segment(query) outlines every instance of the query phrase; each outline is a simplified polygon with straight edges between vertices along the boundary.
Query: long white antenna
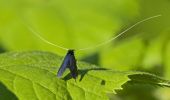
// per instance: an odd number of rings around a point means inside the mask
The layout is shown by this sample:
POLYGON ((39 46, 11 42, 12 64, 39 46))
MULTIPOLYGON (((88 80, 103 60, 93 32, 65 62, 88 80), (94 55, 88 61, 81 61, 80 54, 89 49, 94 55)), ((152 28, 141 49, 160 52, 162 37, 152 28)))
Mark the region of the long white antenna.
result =
POLYGON ((46 43, 54 46, 64 50, 69 50, 69 49, 59 45, 55 44, 51 42, 50 42, 41 36, 40 36, 38 32, 34 31, 32 28, 28 27, 31 32, 39 38, 46 43))
POLYGON ((78 49, 80 51, 90 49, 97 48, 104 45, 109 43, 122 35, 134 27, 144 22, 154 18, 162 16, 163 15, 156 15, 151 17, 150 17, 140 21, 128 28, 122 32, 115 36, 111 38, 110 39, 98 44, 97 45, 86 48, 78 49))
MULTIPOLYGON (((125 30, 117 35, 111 38, 110 39, 96 45, 92 46, 86 48, 76 49, 77 51, 81 51, 90 49, 97 48, 99 47, 107 44, 119 37, 134 27, 142 23, 151 19, 156 18, 161 16, 163 15, 154 15, 156 16, 149 17, 145 19, 138 22, 125 30)), ((42 37, 43 36, 40 36, 38 32, 34 31, 32 28, 28 27, 31 32, 36 36, 46 43, 54 46, 64 50, 69 50, 69 49, 59 45, 55 44, 51 42, 50 42, 42 37)))

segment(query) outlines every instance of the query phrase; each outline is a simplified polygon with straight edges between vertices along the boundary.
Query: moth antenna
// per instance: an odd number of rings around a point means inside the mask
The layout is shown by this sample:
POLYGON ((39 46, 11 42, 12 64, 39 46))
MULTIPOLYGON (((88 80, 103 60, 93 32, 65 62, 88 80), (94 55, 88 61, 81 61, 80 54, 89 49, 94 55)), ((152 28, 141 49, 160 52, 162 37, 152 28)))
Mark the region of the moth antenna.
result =
POLYGON ((136 26, 144 22, 161 16, 163 15, 154 15, 156 16, 149 17, 140 21, 136 23, 130 27, 126 29, 117 35, 111 38, 110 39, 98 44, 97 45, 86 48, 79 49, 76 51, 81 51, 91 49, 100 47, 107 44, 116 39, 131 29, 136 26))
POLYGON ((40 36, 38 32, 34 31, 31 27, 28 27, 28 28, 33 34, 46 43, 54 46, 64 50, 68 51, 69 49, 59 45, 55 44, 51 42, 50 42, 41 36, 40 36))
MULTIPOLYGON (((149 17, 138 22, 126 29, 117 35, 109 39, 94 46, 89 47, 80 49, 76 49, 76 51, 82 51, 86 50, 100 47, 107 44, 116 39, 131 29, 136 26, 142 23, 155 18, 162 16, 163 15, 154 15, 156 16, 149 17)), ((46 43, 54 46, 64 50, 68 51, 69 49, 59 45, 53 43, 47 40, 41 36, 40 36, 38 32, 34 31, 32 28, 27 26, 28 28, 33 34, 46 43)))

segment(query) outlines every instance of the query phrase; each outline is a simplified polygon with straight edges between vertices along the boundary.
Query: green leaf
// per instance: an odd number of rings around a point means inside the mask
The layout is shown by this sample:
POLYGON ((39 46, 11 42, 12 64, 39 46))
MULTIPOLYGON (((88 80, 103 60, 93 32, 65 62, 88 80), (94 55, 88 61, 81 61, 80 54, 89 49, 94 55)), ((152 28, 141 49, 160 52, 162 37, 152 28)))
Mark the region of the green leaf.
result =
POLYGON ((136 69, 140 67, 139 64, 143 55, 144 48, 145 46, 142 39, 139 37, 134 37, 126 39, 125 39, 122 41, 118 41, 118 43, 113 44, 113 46, 109 48, 107 48, 101 51, 100 56, 100 62, 101 66, 108 68, 119 70, 127 70, 136 69))
POLYGON ((140 1, 139 4, 139 8, 141 9, 139 13, 141 14, 141 17, 150 16, 158 14, 160 14, 163 16, 161 17, 157 19, 156 19, 150 23, 151 22, 144 24, 142 24, 140 28, 138 28, 137 32, 136 30, 134 31, 135 33, 140 31, 141 32, 145 33, 145 37, 148 37, 148 39, 154 38, 155 36, 160 34, 164 31, 168 29, 169 29, 170 21, 170 20, 166 20, 170 17, 169 9, 170 11, 170 2, 166 0, 156 0, 158 1, 152 0, 138 0, 140 1))
MULTIPOLYGON (((164 66, 165 64, 164 71, 164 76, 168 79, 170 79, 170 72, 169 74, 170 68, 170 60, 169 62, 170 56, 170 51, 169 53, 170 49, 170 40, 169 42, 170 34, 169 36, 170 30, 168 30, 164 32, 167 33, 167 37, 168 41, 166 41, 166 45, 167 44, 164 48, 163 56, 164 54, 163 59, 164 57, 164 66)), ((157 97, 161 100, 169 100, 170 98, 170 89, 165 89, 167 88, 163 89, 165 88, 161 89, 160 89, 156 91, 157 97)))
POLYGON ((78 62, 79 72, 79 76, 77 80, 71 79, 70 78, 67 70, 63 76, 63 80, 56 77, 57 71, 63 59, 59 57, 52 53, 36 51, 30 52, 17 52, 5 53, 0 55, 0 81, 11 91, 21 100, 27 100, 34 99, 45 100, 43 99, 52 100, 57 100, 62 99, 66 100, 70 99, 79 100, 79 99, 86 100, 92 99, 96 100, 101 99, 103 100, 108 99, 108 93, 116 93, 115 90, 120 90, 122 85, 128 81, 136 83, 144 84, 145 83, 153 85, 165 86, 169 87, 170 85, 169 81, 165 80, 154 75, 142 72, 126 72, 109 70, 103 69, 99 67, 82 62, 78 62))
MULTIPOLYGON (((170 79, 170 73, 169 75, 170 69, 170 62, 169 64, 170 55, 169 53, 170 49, 169 42, 168 42, 170 39, 169 35, 170 33, 170 27, 169 29, 170 24, 170 20, 166 20, 170 17, 169 9, 170 11, 170 2, 166 0, 156 0, 158 1, 152 0, 140 0, 139 6, 141 10, 140 9, 140 13, 142 17, 147 16, 149 16, 157 14, 163 14, 161 15, 163 16, 156 20, 151 23, 148 23, 144 24, 136 30, 135 29, 133 33, 143 32, 144 33, 144 37, 147 37, 147 40, 151 40, 150 43, 150 47, 148 47, 146 58, 143 64, 144 64, 145 68, 149 67, 150 68, 156 68, 157 70, 156 72, 154 69, 154 72, 158 74, 158 73, 161 74, 168 79, 170 79), (168 41, 167 42, 166 39, 160 39, 159 41, 159 36, 160 38, 163 33, 168 33, 164 36, 167 38, 168 41), (153 40, 156 36, 157 39, 153 40), (165 40, 165 43, 162 42, 164 42, 165 40)), ((159 100, 170 100, 170 89, 161 89, 163 88, 156 90, 155 97, 159 100)))
MULTIPOLYGON (((0 32, 0 36, 2 45, 8 50, 35 50, 35 49, 52 51, 58 54, 64 54, 64 52, 58 48, 52 46, 48 44, 46 44, 34 35, 33 35, 26 25, 25 27, 24 24, 29 24, 36 31, 40 32, 40 35, 46 39, 56 44, 62 45, 62 46, 70 48, 83 48, 95 45, 106 40, 107 40, 120 30, 123 25, 128 21, 134 19, 138 14, 138 3, 134 0, 123 0, 119 1, 111 0, 84 0, 86 1, 80 0, 55 0, 45 1, 15 0, 15 2, 10 3, 5 0, 1 0, 0 5, 0 13, 5 17, 0 17, 0 22, 1 20, 0 27, 1 25, 0 32)), ((94 50, 84 51, 88 54, 93 51, 99 50, 96 47, 94 50)))
MULTIPOLYGON (((164 56, 165 58, 164 57, 165 61, 165 77, 169 79, 170 79, 170 72, 169 74, 170 68, 170 60, 169 62, 170 56, 170 51, 169 53, 170 49, 170 41, 168 39, 167 44, 165 50, 164 56)), ((169 35, 170 31, 170 29, 168 32, 169 35)), ((170 34, 169 37, 170 39, 170 34)))

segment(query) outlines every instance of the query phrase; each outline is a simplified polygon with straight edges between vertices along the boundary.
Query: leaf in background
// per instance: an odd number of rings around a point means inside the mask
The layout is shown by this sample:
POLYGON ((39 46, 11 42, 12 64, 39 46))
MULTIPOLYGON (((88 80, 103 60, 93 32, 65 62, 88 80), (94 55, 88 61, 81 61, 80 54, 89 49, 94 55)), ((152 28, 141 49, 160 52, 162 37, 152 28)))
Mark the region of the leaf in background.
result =
MULTIPOLYGON (((170 37, 169 32, 170 34, 170 30, 168 30, 164 32, 167 34, 166 36, 168 40, 167 42, 166 40, 166 44, 168 45, 165 45, 163 55, 163 57, 164 61, 163 59, 164 63, 164 77, 166 77, 166 79, 170 79, 170 51, 169 53, 170 49, 170 40, 169 42, 170 38, 169 40, 170 37)), ((162 88, 164 89, 160 89, 155 92, 156 96, 157 97, 161 100, 169 100, 170 98, 170 89, 162 88)))
MULTIPOLYGON (((128 31, 125 35, 125 36, 130 37, 134 37, 132 36, 138 35, 141 37, 139 38, 145 41, 141 41, 141 44, 139 44, 135 43, 139 46, 134 46, 135 49, 133 49, 133 46, 128 46, 122 50, 117 50, 117 47, 119 47, 119 46, 109 48, 107 48, 107 50, 102 51, 101 58, 100 56, 101 65, 109 67, 109 65, 115 65, 113 64, 121 65, 113 68, 117 69, 126 70, 133 69, 137 69, 133 66, 136 65, 138 66, 138 69, 140 65, 142 69, 152 70, 153 69, 157 69, 152 71, 152 72, 161 74, 163 69, 161 68, 163 63, 162 54, 164 47, 166 39, 166 35, 168 34, 163 34, 165 30, 169 29, 170 22, 168 19, 170 15, 169 11, 170 7, 169 6, 170 2, 169 2, 166 0, 157 0, 156 2, 153 0, 139 0, 139 7, 140 19, 155 15, 160 14, 163 16, 147 22, 146 22, 128 31), (140 49, 139 45, 144 45, 144 49, 140 49), (130 65, 129 68, 123 65, 130 65), (137 57, 129 57, 132 56, 135 55, 137 57), (126 54, 123 58, 124 53, 126 54), (138 52, 136 55, 136 51, 138 51, 138 52), (118 57, 116 59, 116 56, 120 56, 118 57), (129 53, 127 56, 127 52, 129 53), (159 73, 160 69, 161 71, 160 73, 159 73), (131 50, 129 49, 132 48, 131 50), (118 58, 121 57, 120 59, 118 58)), ((125 42, 129 42, 125 37, 124 40, 125 42)), ((124 45, 124 41, 123 44, 119 43, 119 44, 121 48, 121 45, 124 45)), ((135 23, 133 22, 132 22, 130 23, 135 23)))
MULTIPOLYGON (((170 31, 169 25, 170 27, 170 20, 168 20, 170 17, 170 12, 169 14, 170 8, 170 4, 169 0, 140 0, 139 4, 140 10, 139 10, 142 16, 148 16, 156 14, 162 14, 162 18, 159 19, 154 21, 155 22, 146 24, 139 28, 137 29, 143 30, 144 34, 148 41, 156 37, 158 37, 165 33, 168 33, 164 36, 167 37, 164 39, 170 40, 169 33, 170 35, 169 29, 170 31)), ((157 46, 157 50, 156 48, 149 52, 152 53, 148 55, 152 55, 152 60, 150 56, 148 60, 150 61, 147 61, 149 65, 149 66, 146 67, 150 67, 150 66, 159 64, 160 62, 164 65, 161 66, 161 69, 159 68, 156 73, 162 74, 168 79, 170 79, 170 73, 169 75, 170 70, 169 63, 169 53, 170 49, 168 49, 169 47, 169 42, 164 40, 161 40, 160 39, 160 44, 157 40, 157 43, 153 43, 154 46, 151 47, 157 46), (160 57, 160 52, 161 50, 161 56, 164 58, 157 58, 160 57), (163 46, 161 46, 163 42, 164 41, 165 41, 165 45, 164 43, 163 46), (153 55, 154 53, 157 55, 153 55)), ((155 94, 155 98, 156 97, 160 100, 169 100, 170 98, 170 89, 158 89, 155 94)), ((133 31, 136 32, 136 30, 133 31)), ((147 64, 146 62, 145 66, 147 64)), ((156 65, 155 67, 157 67, 156 65)))
POLYGON ((150 22, 146 22, 145 24, 141 24, 140 27, 135 28, 131 31, 135 34, 135 33, 139 33, 140 32, 144 34, 143 37, 149 40, 150 40, 158 36, 163 32, 166 30, 168 30, 170 25, 170 20, 168 20, 170 16, 169 9, 170 11, 170 2, 167 0, 156 0, 158 1, 152 0, 139 0, 139 12, 141 16, 139 17, 144 18, 148 17, 146 16, 151 16, 159 14, 163 15, 162 16, 158 18, 153 20, 150 22))
MULTIPOLYGON (((167 42, 166 49, 164 54, 165 60, 165 77, 169 79, 170 79, 170 40, 168 41, 167 42)), ((169 30, 168 35, 170 32, 169 30)), ((170 34, 169 37, 170 39, 170 34)))
POLYGON ((169 43, 167 43, 169 40, 170 39, 168 34, 170 34, 166 32, 168 31, 163 31, 165 32, 160 33, 160 35, 158 35, 158 36, 154 38, 149 41, 147 41, 146 46, 146 48, 142 63, 142 65, 141 63, 143 69, 147 70, 158 75, 162 75, 161 76, 165 73, 166 70, 164 70, 165 64, 165 54, 164 54, 166 50, 166 45, 169 43))
POLYGON ((87 100, 91 99, 98 100, 98 99, 107 100, 108 98, 107 93, 115 93, 115 89, 117 90, 122 89, 121 86, 128 81, 141 84, 145 83, 153 85, 165 86, 170 87, 169 81, 165 80, 154 75, 142 72, 122 72, 110 70, 105 70, 95 66, 80 62, 78 63, 79 69, 79 77, 75 83, 75 79, 69 79, 68 73, 64 78, 64 80, 60 79, 56 77, 56 73, 62 60, 61 58, 51 53, 34 51, 35 52, 23 52, 21 53, 17 52, 5 53, 0 55, 0 81, 11 91, 21 100, 25 100, 36 99, 42 100, 46 99, 51 100, 57 100, 62 99, 66 100, 70 99, 79 100, 80 98, 83 100, 87 100), (84 77, 81 80, 80 76, 84 77))
MULTIPOLYGON (((1 0, 1 5, 0 13, 5 17, 0 17, 0 21, 2 21, 0 34, 2 45, 8 50, 29 50, 38 49, 51 51, 55 52, 59 54, 65 53, 59 49, 49 45, 40 40, 31 33, 26 27, 23 23, 30 24, 36 31, 40 32, 42 36, 53 43, 63 45, 64 47, 75 48, 82 48, 92 46, 106 40, 112 36, 119 31, 122 26, 126 22, 135 18, 138 14, 138 5, 136 0, 121 0, 117 1, 113 0, 85 0, 87 1, 77 0, 70 1, 68 0, 55 0, 45 1, 15 0, 15 2, 10 3, 5 0, 1 0)), ((88 53, 92 52, 93 50, 90 50, 85 52, 88 53)), ((97 47, 95 50, 98 50, 97 47)))
POLYGON ((137 69, 139 66, 139 64, 143 55, 144 48, 145 46, 141 38, 137 37, 132 37, 134 38, 129 38, 122 41, 114 45, 113 43, 113 47, 105 49, 106 50, 102 50, 100 54, 101 54, 100 57, 101 66, 108 68, 109 68, 117 70, 124 70, 137 69))

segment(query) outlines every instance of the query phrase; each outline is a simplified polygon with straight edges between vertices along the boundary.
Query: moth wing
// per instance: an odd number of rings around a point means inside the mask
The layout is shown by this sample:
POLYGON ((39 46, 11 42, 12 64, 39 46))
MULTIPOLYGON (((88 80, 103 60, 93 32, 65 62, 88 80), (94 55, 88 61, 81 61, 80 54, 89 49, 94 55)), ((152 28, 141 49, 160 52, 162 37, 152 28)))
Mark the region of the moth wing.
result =
POLYGON ((69 68, 72 76, 75 80, 77 78, 78 74, 77 66, 75 57, 73 56, 75 55, 70 55, 70 64, 69 68))
POLYGON ((57 75, 57 77, 61 77, 64 72, 69 65, 70 63, 69 64, 70 57, 71 56, 67 54, 62 63, 62 64, 59 69, 57 75))

